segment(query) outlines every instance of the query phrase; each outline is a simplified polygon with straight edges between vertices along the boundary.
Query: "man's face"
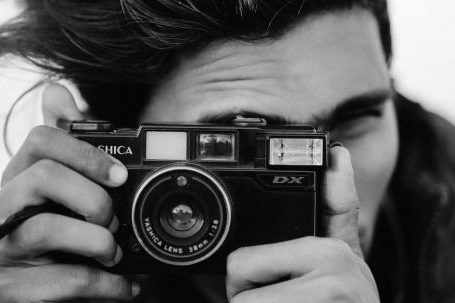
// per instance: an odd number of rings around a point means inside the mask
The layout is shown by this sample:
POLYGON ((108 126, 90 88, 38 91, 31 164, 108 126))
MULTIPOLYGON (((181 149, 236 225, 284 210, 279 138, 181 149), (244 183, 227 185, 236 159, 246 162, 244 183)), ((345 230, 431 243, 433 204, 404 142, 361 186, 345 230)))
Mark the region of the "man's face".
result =
POLYGON ((315 16, 298 25, 278 40, 253 43, 230 41, 214 43, 203 51, 183 58, 175 72, 168 77, 155 93, 141 120, 151 122, 227 122, 238 114, 264 117, 270 122, 305 123, 330 131, 333 139, 342 142, 351 152, 357 188, 361 203, 360 216, 360 232, 362 244, 365 248, 369 246, 376 213, 394 169, 398 150, 398 137, 394 107, 390 98, 391 86, 388 67, 383 53, 376 21, 369 12, 359 9, 350 11, 315 16))

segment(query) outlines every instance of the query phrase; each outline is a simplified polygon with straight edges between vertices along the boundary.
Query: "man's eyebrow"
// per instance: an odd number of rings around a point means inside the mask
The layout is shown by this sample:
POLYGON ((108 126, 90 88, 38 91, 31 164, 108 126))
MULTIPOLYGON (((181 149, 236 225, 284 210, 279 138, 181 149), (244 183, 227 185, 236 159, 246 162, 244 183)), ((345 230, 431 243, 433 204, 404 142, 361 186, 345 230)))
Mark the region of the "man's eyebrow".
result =
POLYGON ((365 110, 377 107, 383 104, 391 98, 393 93, 391 89, 378 89, 361 94, 350 97, 342 101, 332 109, 326 111, 322 113, 313 115, 310 121, 307 121, 312 125, 327 125, 331 123, 331 122, 344 114, 352 113, 361 112, 365 110))
POLYGON ((251 111, 231 111, 227 110, 222 112, 207 113, 197 120, 198 122, 203 123, 230 124, 237 116, 263 118, 270 124, 304 124, 316 126, 327 125, 338 116, 343 115, 343 113, 359 112, 371 108, 379 106, 387 101, 392 95, 392 89, 380 89, 353 96, 340 102, 337 106, 332 109, 319 114, 313 115, 309 121, 299 121, 289 120, 285 117, 279 115, 267 114, 251 111))

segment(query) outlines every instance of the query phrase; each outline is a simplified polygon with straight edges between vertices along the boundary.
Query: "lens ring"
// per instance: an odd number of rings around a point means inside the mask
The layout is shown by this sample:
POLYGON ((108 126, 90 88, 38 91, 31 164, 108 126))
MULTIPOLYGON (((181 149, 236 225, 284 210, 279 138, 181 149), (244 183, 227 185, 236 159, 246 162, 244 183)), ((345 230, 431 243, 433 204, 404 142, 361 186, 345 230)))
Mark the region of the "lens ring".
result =
POLYGON ((218 251, 225 241, 230 229, 232 213, 231 201, 230 197, 221 180, 213 174, 202 167, 191 164, 173 164, 161 168, 151 174, 142 182, 135 195, 133 202, 131 215, 133 231, 137 239, 145 251, 152 257, 164 263, 179 266, 186 266, 195 264, 205 260, 218 251), (175 173, 185 172, 199 176, 199 179, 206 179, 211 185, 210 190, 219 196, 217 204, 221 211, 220 215, 222 219, 220 225, 219 230, 209 244, 199 253, 189 256, 184 256, 180 258, 176 256, 170 255, 150 245, 150 237, 144 233, 142 221, 137 218, 143 219, 140 214, 142 205, 144 204, 143 196, 150 192, 149 187, 154 182, 167 175, 175 173))

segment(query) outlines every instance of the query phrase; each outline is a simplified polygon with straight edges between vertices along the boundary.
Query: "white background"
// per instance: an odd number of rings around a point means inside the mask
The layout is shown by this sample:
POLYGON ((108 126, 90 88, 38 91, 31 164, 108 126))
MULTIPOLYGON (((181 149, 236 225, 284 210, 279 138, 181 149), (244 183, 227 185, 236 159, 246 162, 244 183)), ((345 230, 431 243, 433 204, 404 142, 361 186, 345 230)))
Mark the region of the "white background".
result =
POLYGON ((390 9, 394 38, 394 56, 393 73, 399 90, 412 98, 416 99, 433 110, 455 122, 455 0, 390 0, 390 9))
MULTIPOLYGON (((393 73, 398 89, 406 95, 455 122, 455 0, 389 0, 394 40, 394 52, 393 73)), ((16 96, 15 87, 22 89, 23 85, 4 83, 11 80, 6 80, 0 68, 0 88, 11 87, 11 89, 1 92, 2 98, 0 105, 0 119, 9 96, 16 96)), ((0 23, 13 16, 18 10, 14 8, 18 0, 0 0, 0 23)), ((13 75, 14 80, 22 76, 13 75)))

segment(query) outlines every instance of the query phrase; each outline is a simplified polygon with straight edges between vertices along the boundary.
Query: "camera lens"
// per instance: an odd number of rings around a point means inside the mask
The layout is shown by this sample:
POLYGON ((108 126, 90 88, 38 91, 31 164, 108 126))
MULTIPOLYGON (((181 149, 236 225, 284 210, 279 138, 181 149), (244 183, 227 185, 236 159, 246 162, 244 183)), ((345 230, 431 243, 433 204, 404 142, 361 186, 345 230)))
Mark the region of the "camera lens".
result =
POLYGON ((179 190, 172 191, 164 196, 162 200, 157 203, 163 206, 158 211, 159 214, 160 226, 169 236, 184 239, 190 238, 199 232, 203 226, 204 222, 204 216, 200 199, 195 194, 188 190, 179 190))
POLYGON ((180 204, 180 205, 175 206, 172 210, 168 221, 173 228, 180 231, 184 231, 187 230, 192 227, 196 223, 196 219, 193 215, 193 210, 188 205, 184 204, 180 204))
POLYGON ((133 230, 138 241, 150 256, 164 263, 175 265, 191 265, 203 261, 215 253, 221 246, 225 240, 229 231, 231 216, 231 202, 228 194, 220 179, 206 169, 195 165, 183 164, 175 164, 161 168, 147 176, 137 191, 133 204, 132 215, 133 230))

